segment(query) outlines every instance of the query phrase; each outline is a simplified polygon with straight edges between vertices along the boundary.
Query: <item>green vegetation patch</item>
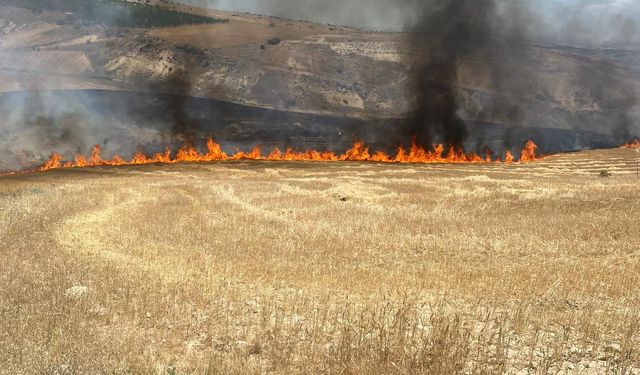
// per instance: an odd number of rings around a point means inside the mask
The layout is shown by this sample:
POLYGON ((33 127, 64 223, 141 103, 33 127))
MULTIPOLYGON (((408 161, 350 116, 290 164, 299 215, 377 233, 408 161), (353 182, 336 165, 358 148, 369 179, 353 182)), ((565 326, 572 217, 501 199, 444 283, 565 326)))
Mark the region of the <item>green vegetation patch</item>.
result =
POLYGON ((134 3, 121 0, 0 0, 0 5, 6 5, 29 9, 35 12, 40 12, 44 10, 52 10, 70 13, 64 22, 85 22, 118 27, 137 28, 166 27, 190 24, 201 24, 225 22, 228 20, 192 14, 146 4, 134 3))

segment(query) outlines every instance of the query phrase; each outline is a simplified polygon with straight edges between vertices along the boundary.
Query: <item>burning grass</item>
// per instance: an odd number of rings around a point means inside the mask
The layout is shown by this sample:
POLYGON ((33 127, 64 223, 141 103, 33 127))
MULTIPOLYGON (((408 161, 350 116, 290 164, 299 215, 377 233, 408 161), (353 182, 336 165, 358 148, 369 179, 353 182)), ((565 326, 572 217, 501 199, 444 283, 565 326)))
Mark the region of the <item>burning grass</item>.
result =
POLYGON ((179 164, 107 169, 58 170, 51 173, 3 177, 0 187, 0 348, 2 371, 9 373, 349 373, 353 374, 462 373, 634 373, 638 368, 640 286, 637 225, 640 188, 630 161, 636 152, 620 149, 600 154, 563 155, 507 168, 499 164, 396 165, 355 163, 257 163, 179 164), (610 179, 601 180, 596 173, 603 168, 616 171, 610 179))
MULTIPOLYGON (((443 145, 434 145, 432 150, 428 150, 412 141, 409 149, 399 146, 395 156, 389 155, 382 151, 370 152, 369 147, 363 142, 359 141, 343 154, 339 155, 329 151, 308 150, 301 152, 297 152, 290 148, 283 152, 277 148, 267 154, 263 154, 262 150, 258 145, 249 152, 239 151, 231 155, 224 152, 219 144, 209 137, 207 141, 207 151, 202 153, 192 145, 186 144, 173 155, 168 146, 164 152, 148 156, 142 152, 138 152, 130 159, 125 160, 121 156, 117 155, 108 160, 102 157, 102 149, 100 145, 96 145, 92 150, 90 158, 78 154, 73 161, 63 161, 62 155, 54 152, 48 161, 37 170, 44 171, 65 168, 76 168, 100 166, 119 166, 153 164, 159 163, 164 164, 192 162, 205 162, 239 160, 296 161, 366 161, 382 163, 491 163, 496 162, 513 163, 515 159, 511 152, 507 151, 503 159, 493 159, 491 151, 486 151, 486 156, 482 157, 476 153, 467 153, 462 149, 451 146, 446 153, 443 145)), ((536 155, 537 145, 529 140, 521 151, 520 162, 524 163, 534 161, 539 158, 536 155)))

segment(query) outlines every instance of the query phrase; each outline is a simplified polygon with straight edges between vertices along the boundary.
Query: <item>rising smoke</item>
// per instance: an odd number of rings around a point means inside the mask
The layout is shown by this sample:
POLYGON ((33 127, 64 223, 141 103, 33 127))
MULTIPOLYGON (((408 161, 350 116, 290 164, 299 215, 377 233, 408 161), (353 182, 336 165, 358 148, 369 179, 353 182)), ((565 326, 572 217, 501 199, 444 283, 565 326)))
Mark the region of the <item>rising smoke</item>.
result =
MULTIPOLYGON (((469 134, 468 125, 470 117, 475 121, 499 121, 513 128, 525 125, 541 126, 532 122, 531 108, 535 107, 534 90, 541 85, 538 80, 543 78, 525 69, 535 60, 535 45, 550 40, 567 43, 595 34, 597 27, 590 30, 585 26, 581 28, 582 34, 576 29, 583 24, 577 19, 591 13, 588 8, 594 4, 565 4, 565 9, 575 9, 577 14, 567 23, 554 25, 563 33, 550 35, 545 27, 549 18, 541 16, 539 7, 534 7, 535 1, 508 2, 501 0, 424 0, 418 3, 406 1, 418 10, 420 16, 409 25, 411 48, 410 61, 411 89, 415 112, 409 121, 408 134, 417 136, 420 143, 442 142, 458 146, 463 145, 469 134), (483 77, 482 82, 476 88, 486 91, 485 98, 472 99, 463 83, 483 77), (476 113, 470 114, 469 109, 474 107, 476 113)), ((599 62, 577 65, 575 88, 579 88, 573 95, 576 101, 580 95, 593 101, 591 107, 598 107, 605 115, 606 121, 588 131, 611 131, 620 140, 629 138, 634 122, 630 114, 638 101, 633 85, 616 78, 616 64, 603 56, 599 62)), ((609 30, 608 41, 628 41, 634 38, 633 19, 626 19, 624 26, 617 32, 609 30)), ((501 143, 510 145, 509 130, 502 135, 501 143)), ((475 133, 474 145, 484 145, 475 133)), ((581 128, 581 123, 568 124, 575 129, 581 128)), ((621 21, 621 14, 612 18, 621 21)), ((537 55, 544 54, 539 49, 537 55)))
MULTIPOLYGON (((409 31, 409 99, 414 109, 404 136, 416 135, 424 145, 436 141, 459 145, 469 138, 469 122, 498 122, 512 127, 521 126, 538 127, 550 119, 537 117, 535 95, 550 97, 555 93, 533 92, 535 88, 550 85, 538 81, 547 79, 526 68, 533 63, 545 64, 544 59, 534 60, 543 53, 536 46, 549 43, 570 47, 607 47, 621 45, 628 47, 640 42, 637 23, 640 18, 640 3, 631 1, 599 0, 331 0, 242 0, 238 1, 216 0, 185 0, 195 5, 238 9, 288 17, 359 26, 370 29, 400 30, 409 31), (475 80, 483 92, 472 93, 463 83, 475 80)), ((593 126, 589 131, 606 132, 612 128, 620 139, 629 134, 635 117, 631 115, 637 103, 634 85, 614 79, 616 66, 606 55, 594 64, 578 62, 572 68, 578 80, 572 83, 576 89, 575 101, 587 96, 595 102, 583 106, 604 109, 604 119, 593 127, 594 120, 585 121, 593 126)), ((585 130, 579 121, 570 120, 568 124, 572 129, 585 130)), ((500 136, 501 144, 510 145, 509 133, 500 136)), ((474 131, 474 146, 485 146, 474 131)), ((575 114, 563 114, 559 116, 585 117, 578 110, 575 114)), ((588 145, 576 143, 572 147, 582 147, 588 145)), ((580 110, 580 102, 572 106, 580 110)))
MULTIPOLYGON (((627 48, 639 42, 637 22, 640 17, 640 4, 632 1, 598 0, 326 0, 249 0, 237 1, 215 0, 184 0, 195 5, 232 8, 280 16, 359 26, 371 29, 404 30, 409 42, 407 99, 413 110, 400 137, 387 137, 392 148, 400 140, 416 135, 423 145, 438 141, 461 146, 474 137, 473 147, 497 149, 511 142, 507 133, 497 144, 485 144, 473 122, 494 122, 515 127, 539 127, 558 120, 551 127, 568 127, 591 131, 612 129, 623 142, 631 135, 638 135, 638 83, 622 80, 618 63, 605 52, 595 61, 592 54, 583 60, 579 51, 571 56, 572 65, 557 68, 562 74, 553 73, 554 77, 567 76, 564 86, 575 88, 575 93, 556 95, 538 88, 555 86, 527 67, 546 64, 539 46, 553 43, 552 48, 609 47, 622 45, 627 48), (537 104, 534 92, 543 97, 546 107, 537 104), (532 116, 534 111, 554 114, 541 118, 532 116), (564 96, 571 98, 560 104, 553 101, 564 96), (575 111, 567 115, 565 107, 575 111)), ((28 86, 19 84, 12 89, 23 93, 7 96, 0 103, 2 114, 7 113, 0 128, 0 136, 12 146, 8 153, 0 149, 0 169, 21 167, 35 164, 52 151, 62 151, 66 156, 85 151, 94 144, 110 142, 110 150, 127 154, 135 147, 168 141, 177 144, 184 142, 195 143, 201 135, 187 98, 193 94, 193 78, 187 65, 185 70, 178 71, 141 90, 170 94, 163 117, 158 115, 157 123, 170 122, 154 129, 140 125, 149 121, 141 117, 113 114, 144 113, 144 104, 100 99, 82 91, 60 93, 59 81, 43 78, 28 86), (18 160, 20 164, 3 164, 8 161, 18 160)), ((22 51, 0 44, 0 64, 20 59, 22 51)), ((18 72, 4 69, 0 78, 6 81, 22 82, 18 72)), ((310 137, 322 134, 316 128, 306 127, 305 136, 310 137)), ((96 46, 95 57, 100 59, 103 52, 96 46)), ((0 14, 3 27, 11 21, 0 14)), ((261 134, 259 142, 275 135, 261 134)), ((639 66, 639 61, 630 60, 628 66, 639 66)), ((244 123, 235 134, 247 129, 244 123)))
POLYGON ((463 144, 468 134, 466 123, 461 114, 463 97, 460 88, 460 77, 464 69, 466 75, 489 78, 486 89, 502 99, 482 105, 480 117, 499 118, 506 123, 517 124, 522 120, 522 111, 518 103, 526 87, 531 87, 533 77, 518 73, 521 59, 529 54, 525 38, 526 16, 521 7, 512 5, 502 7, 494 0, 428 0, 422 3, 420 11, 421 16, 410 28, 411 53, 410 60, 414 106, 415 111, 408 128, 411 135, 417 136, 420 143, 427 144, 438 142, 459 146, 463 144))
POLYGON ((467 135, 465 124, 458 114, 459 106, 455 90, 459 66, 463 57, 468 57, 491 48, 494 41, 493 29, 495 8, 493 0, 455 0, 451 1, 436 0, 428 2, 422 12, 423 16, 414 28, 411 36, 414 55, 412 55, 411 67, 412 81, 416 91, 415 104, 416 110, 408 133, 417 136, 420 144, 430 144, 435 136, 440 135, 446 144, 461 145, 467 135))

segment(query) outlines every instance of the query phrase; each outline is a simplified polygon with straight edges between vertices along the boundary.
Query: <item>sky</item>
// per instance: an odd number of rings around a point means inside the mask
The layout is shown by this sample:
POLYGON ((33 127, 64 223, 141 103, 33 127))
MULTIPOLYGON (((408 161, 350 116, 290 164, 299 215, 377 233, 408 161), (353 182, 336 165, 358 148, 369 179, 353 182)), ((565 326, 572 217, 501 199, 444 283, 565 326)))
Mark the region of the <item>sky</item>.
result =
MULTIPOLYGON (((530 20, 531 35, 546 40, 582 44, 626 43, 640 43, 640 0, 494 0, 498 3, 512 7, 515 3, 530 20)), ((418 9, 435 0, 180 0, 188 4, 228 10, 247 11, 262 14, 327 23, 360 27, 365 29, 399 31, 412 24, 419 15, 418 9)))

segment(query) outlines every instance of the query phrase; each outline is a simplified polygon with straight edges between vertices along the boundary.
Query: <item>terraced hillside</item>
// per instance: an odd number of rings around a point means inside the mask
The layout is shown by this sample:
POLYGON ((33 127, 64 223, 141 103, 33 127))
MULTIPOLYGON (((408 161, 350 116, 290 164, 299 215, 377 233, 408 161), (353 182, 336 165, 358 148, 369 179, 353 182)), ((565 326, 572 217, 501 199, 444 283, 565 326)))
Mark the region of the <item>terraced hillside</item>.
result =
MULTIPOLYGON (((208 10, 155 1, 159 9, 225 22, 199 25, 181 24, 173 27, 119 28, 104 22, 79 20, 62 12, 51 11, 35 12, 29 9, 0 5, 0 53, 11 57, 0 68, 0 90, 78 88, 77 81, 94 88, 97 83, 115 89, 157 91, 159 85, 163 91, 231 101, 242 104, 311 113, 320 113, 363 118, 392 118, 405 116, 413 110, 408 88, 412 85, 407 66, 415 53, 408 44, 406 33, 373 33, 341 26, 327 25, 256 15, 208 10), (36 64, 55 58, 59 66, 70 66, 69 71, 36 64), (78 60, 78 53, 90 64, 86 69, 72 70, 78 60), (162 84, 177 77, 189 84, 176 87, 162 84)), ((518 68, 518 75, 533 77, 535 83, 520 92, 517 98, 501 98, 489 75, 469 74, 479 65, 491 63, 492 55, 461 58, 457 95, 464 104, 462 114, 469 121, 511 125, 505 115, 482 110, 497 100, 521 101, 523 110, 520 125, 538 128, 570 128, 611 133, 611 113, 628 114, 630 96, 639 86, 637 75, 640 58, 637 49, 604 50, 539 44, 528 45, 526 53, 514 47, 512 51, 496 51, 496 56, 503 56, 518 68), (588 85, 585 76, 598 81, 598 88, 588 85)))
POLYGON ((524 165, 379 165, 367 163, 310 163, 242 162, 70 170, 0 178, 0 321, 0 364, 5 372, 62 373, 362 373, 549 373, 588 374, 640 372, 638 306, 640 299, 638 216, 640 185, 635 168, 638 152, 622 149, 561 155, 524 165), (611 178, 600 177, 600 170, 610 171, 611 178))

